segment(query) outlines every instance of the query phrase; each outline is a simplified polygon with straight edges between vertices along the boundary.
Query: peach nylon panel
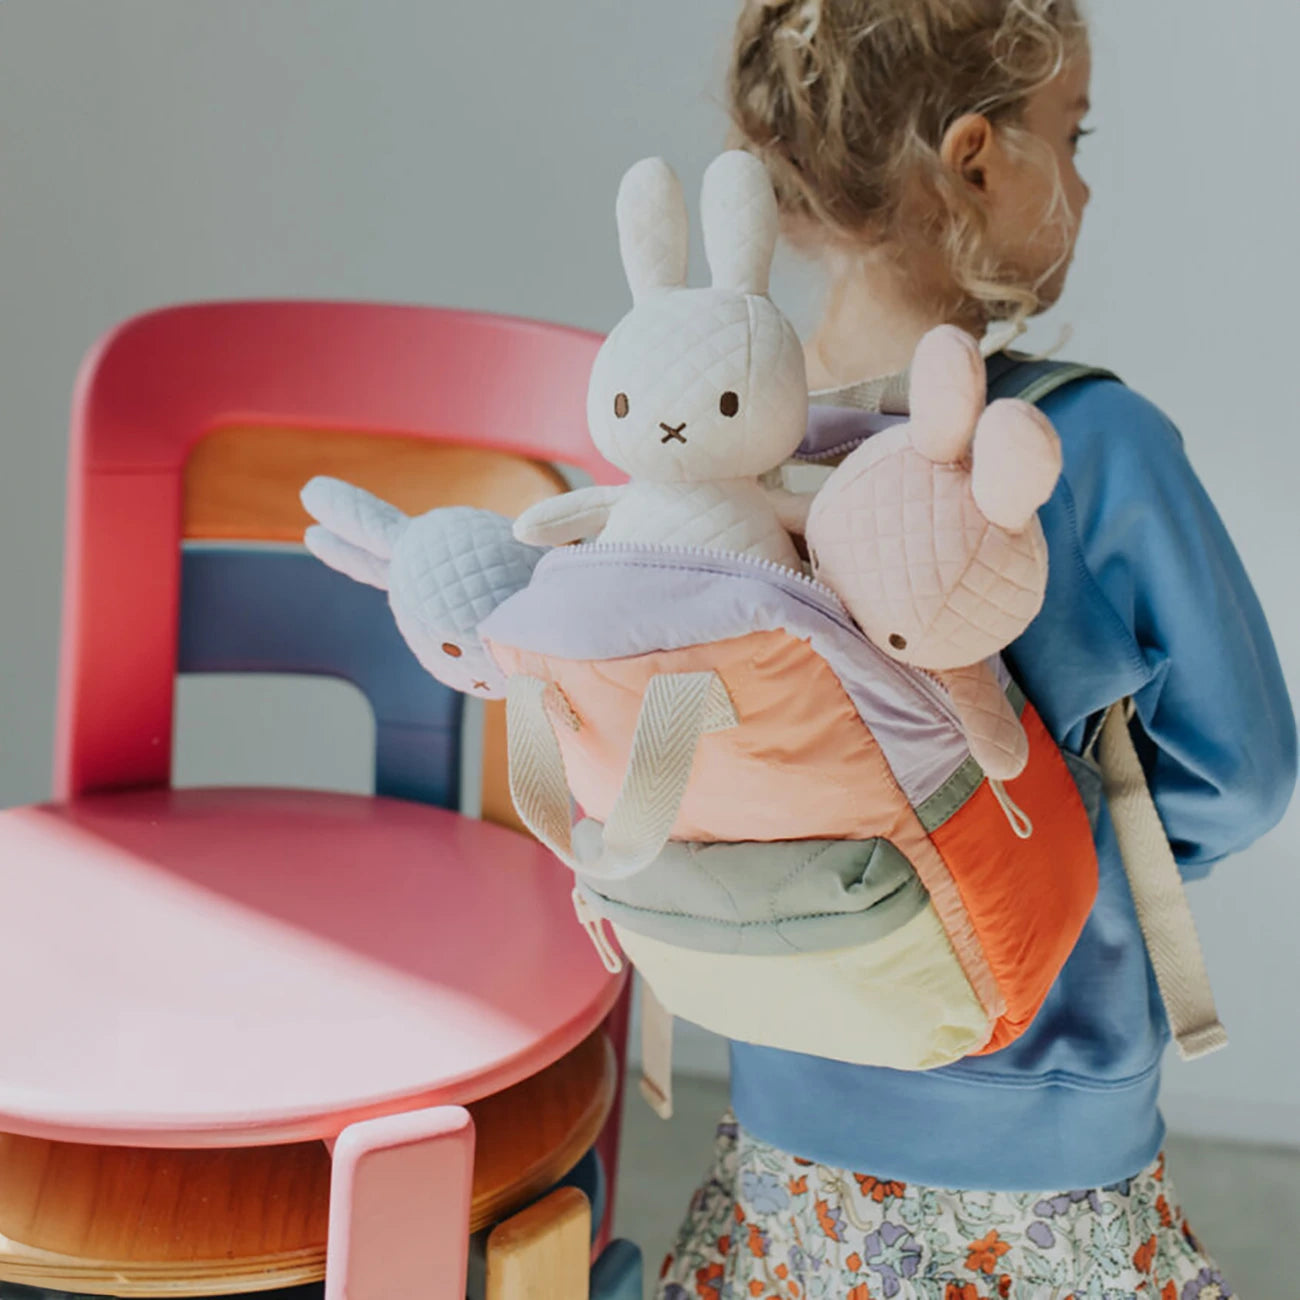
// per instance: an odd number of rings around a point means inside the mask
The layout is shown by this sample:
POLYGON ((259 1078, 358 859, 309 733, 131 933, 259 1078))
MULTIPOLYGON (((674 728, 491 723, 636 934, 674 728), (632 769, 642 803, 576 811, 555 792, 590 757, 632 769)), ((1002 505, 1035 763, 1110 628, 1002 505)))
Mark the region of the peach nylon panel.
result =
POLYGON ((692 842, 747 842, 819 838, 886 839, 908 857, 929 894, 968 980, 992 1021, 1006 1008, 948 867, 897 784, 883 754, 829 665, 803 640, 771 630, 675 650, 601 661, 566 660, 493 643, 490 651, 507 674, 522 673, 557 685, 578 716, 579 728, 554 724, 570 790, 587 815, 606 822, 620 791, 643 694, 652 675, 713 670, 722 678, 741 723, 737 728, 703 736, 672 838, 692 842))

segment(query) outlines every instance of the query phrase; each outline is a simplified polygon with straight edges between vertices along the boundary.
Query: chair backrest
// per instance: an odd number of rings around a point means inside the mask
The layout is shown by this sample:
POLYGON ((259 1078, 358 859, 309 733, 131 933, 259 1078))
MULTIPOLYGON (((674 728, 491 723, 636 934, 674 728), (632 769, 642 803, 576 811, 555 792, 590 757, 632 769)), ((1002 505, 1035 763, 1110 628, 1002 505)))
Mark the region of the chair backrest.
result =
POLYGON ((259 548, 232 543, 186 545, 182 558, 179 636, 176 667, 179 673, 288 673, 339 677, 355 685, 370 703, 375 723, 374 792, 454 808, 459 804, 463 698, 426 675, 400 637, 381 591, 346 579, 300 550, 259 548))
MULTIPOLYGON (((343 677, 363 689, 377 715, 377 789, 449 805, 455 803, 461 700, 424 676, 390 624, 382 594, 339 579, 297 551, 252 544, 297 542, 308 521, 296 493, 311 474, 331 473, 368 487, 411 513, 454 502, 514 513, 563 486, 551 462, 577 466, 604 483, 614 478, 586 435, 585 392, 598 335, 516 319, 438 309, 320 302, 250 302, 179 307, 142 316, 113 331, 88 357, 78 383, 73 412, 55 780, 56 797, 170 783, 174 682, 176 671, 304 671, 343 677)), ((499 750, 501 718, 493 715, 485 742, 493 775, 484 786, 484 812, 510 821, 499 750)))

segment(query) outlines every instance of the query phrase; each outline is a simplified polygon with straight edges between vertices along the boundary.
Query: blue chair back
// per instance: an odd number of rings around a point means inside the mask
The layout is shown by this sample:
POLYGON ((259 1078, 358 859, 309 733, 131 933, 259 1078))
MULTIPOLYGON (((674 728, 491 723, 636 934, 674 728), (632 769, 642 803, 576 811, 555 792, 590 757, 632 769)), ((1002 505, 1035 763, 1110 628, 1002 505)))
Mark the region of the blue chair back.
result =
POLYGON ((183 550, 177 668, 180 673, 280 673, 333 677, 349 682, 362 692, 374 713, 376 732, 374 789, 376 794, 419 801, 454 810, 459 804, 463 697, 428 676, 398 633, 384 593, 337 574, 306 553, 285 546, 189 543, 183 550))

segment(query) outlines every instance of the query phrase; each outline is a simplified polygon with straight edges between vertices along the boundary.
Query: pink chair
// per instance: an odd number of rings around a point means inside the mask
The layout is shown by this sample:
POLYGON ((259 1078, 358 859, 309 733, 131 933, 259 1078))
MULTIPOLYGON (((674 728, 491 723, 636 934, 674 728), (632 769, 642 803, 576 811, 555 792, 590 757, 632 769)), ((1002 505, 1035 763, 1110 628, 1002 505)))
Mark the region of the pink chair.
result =
MULTIPOLYGON (((605 1026, 622 1064, 627 1008, 625 982, 606 973, 571 913, 569 873, 529 838, 454 810, 461 701, 425 677, 397 689, 415 661, 395 650, 383 602, 351 608, 351 584, 317 589, 326 571, 303 556, 210 545, 182 554, 184 540, 290 541, 304 525, 295 490, 313 472, 341 473, 415 510, 454 499, 513 511, 559 487, 544 461, 569 463, 610 481, 585 432, 584 391, 597 337, 560 327, 461 312, 351 304, 272 302, 191 306, 131 320, 91 353, 79 381, 73 413, 64 627, 58 709, 55 803, 0 813, 0 980, 11 990, 0 1075, 0 1131, 27 1139, 138 1148, 236 1148, 324 1140, 334 1149, 326 1287, 333 1300, 463 1297, 474 1131, 464 1106, 538 1075, 605 1026), (290 669, 345 674, 369 691, 377 713, 377 796, 282 790, 173 790, 170 779, 174 678, 177 670, 290 669), (269 630, 250 650, 224 647, 224 632, 252 610, 269 630), (298 632, 314 621, 347 625, 325 663, 317 641, 298 632), (390 641, 377 660, 366 647, 371 632, 390 641)), ((500 778, 500 715, 490 719, 484 808, 508 822, 500 778)), ((598 1145, 613 1183, 620 1111, 617 1097, 598 1145)), ((610 1195, 596 1246, 609 1239, 610 1195)))

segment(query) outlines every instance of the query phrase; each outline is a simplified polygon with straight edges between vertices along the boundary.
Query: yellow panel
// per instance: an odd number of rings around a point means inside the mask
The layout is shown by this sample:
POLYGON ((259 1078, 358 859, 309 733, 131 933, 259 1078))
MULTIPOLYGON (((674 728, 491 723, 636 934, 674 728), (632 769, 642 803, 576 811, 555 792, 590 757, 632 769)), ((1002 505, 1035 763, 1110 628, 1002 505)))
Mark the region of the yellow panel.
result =
POLYGON ((412 515, 442 505, 473 505, 513 517, 532 503, 564 489, 564 480, 552 467, 504 453, 410 437, 291 428, 240 426, 215 431, 197 443, 186 465, 184 489, 184 535, 187 539, 298 542, 311 521, 298 500, 301 487, 316 474, 330 475, 364 487, 412 515))

